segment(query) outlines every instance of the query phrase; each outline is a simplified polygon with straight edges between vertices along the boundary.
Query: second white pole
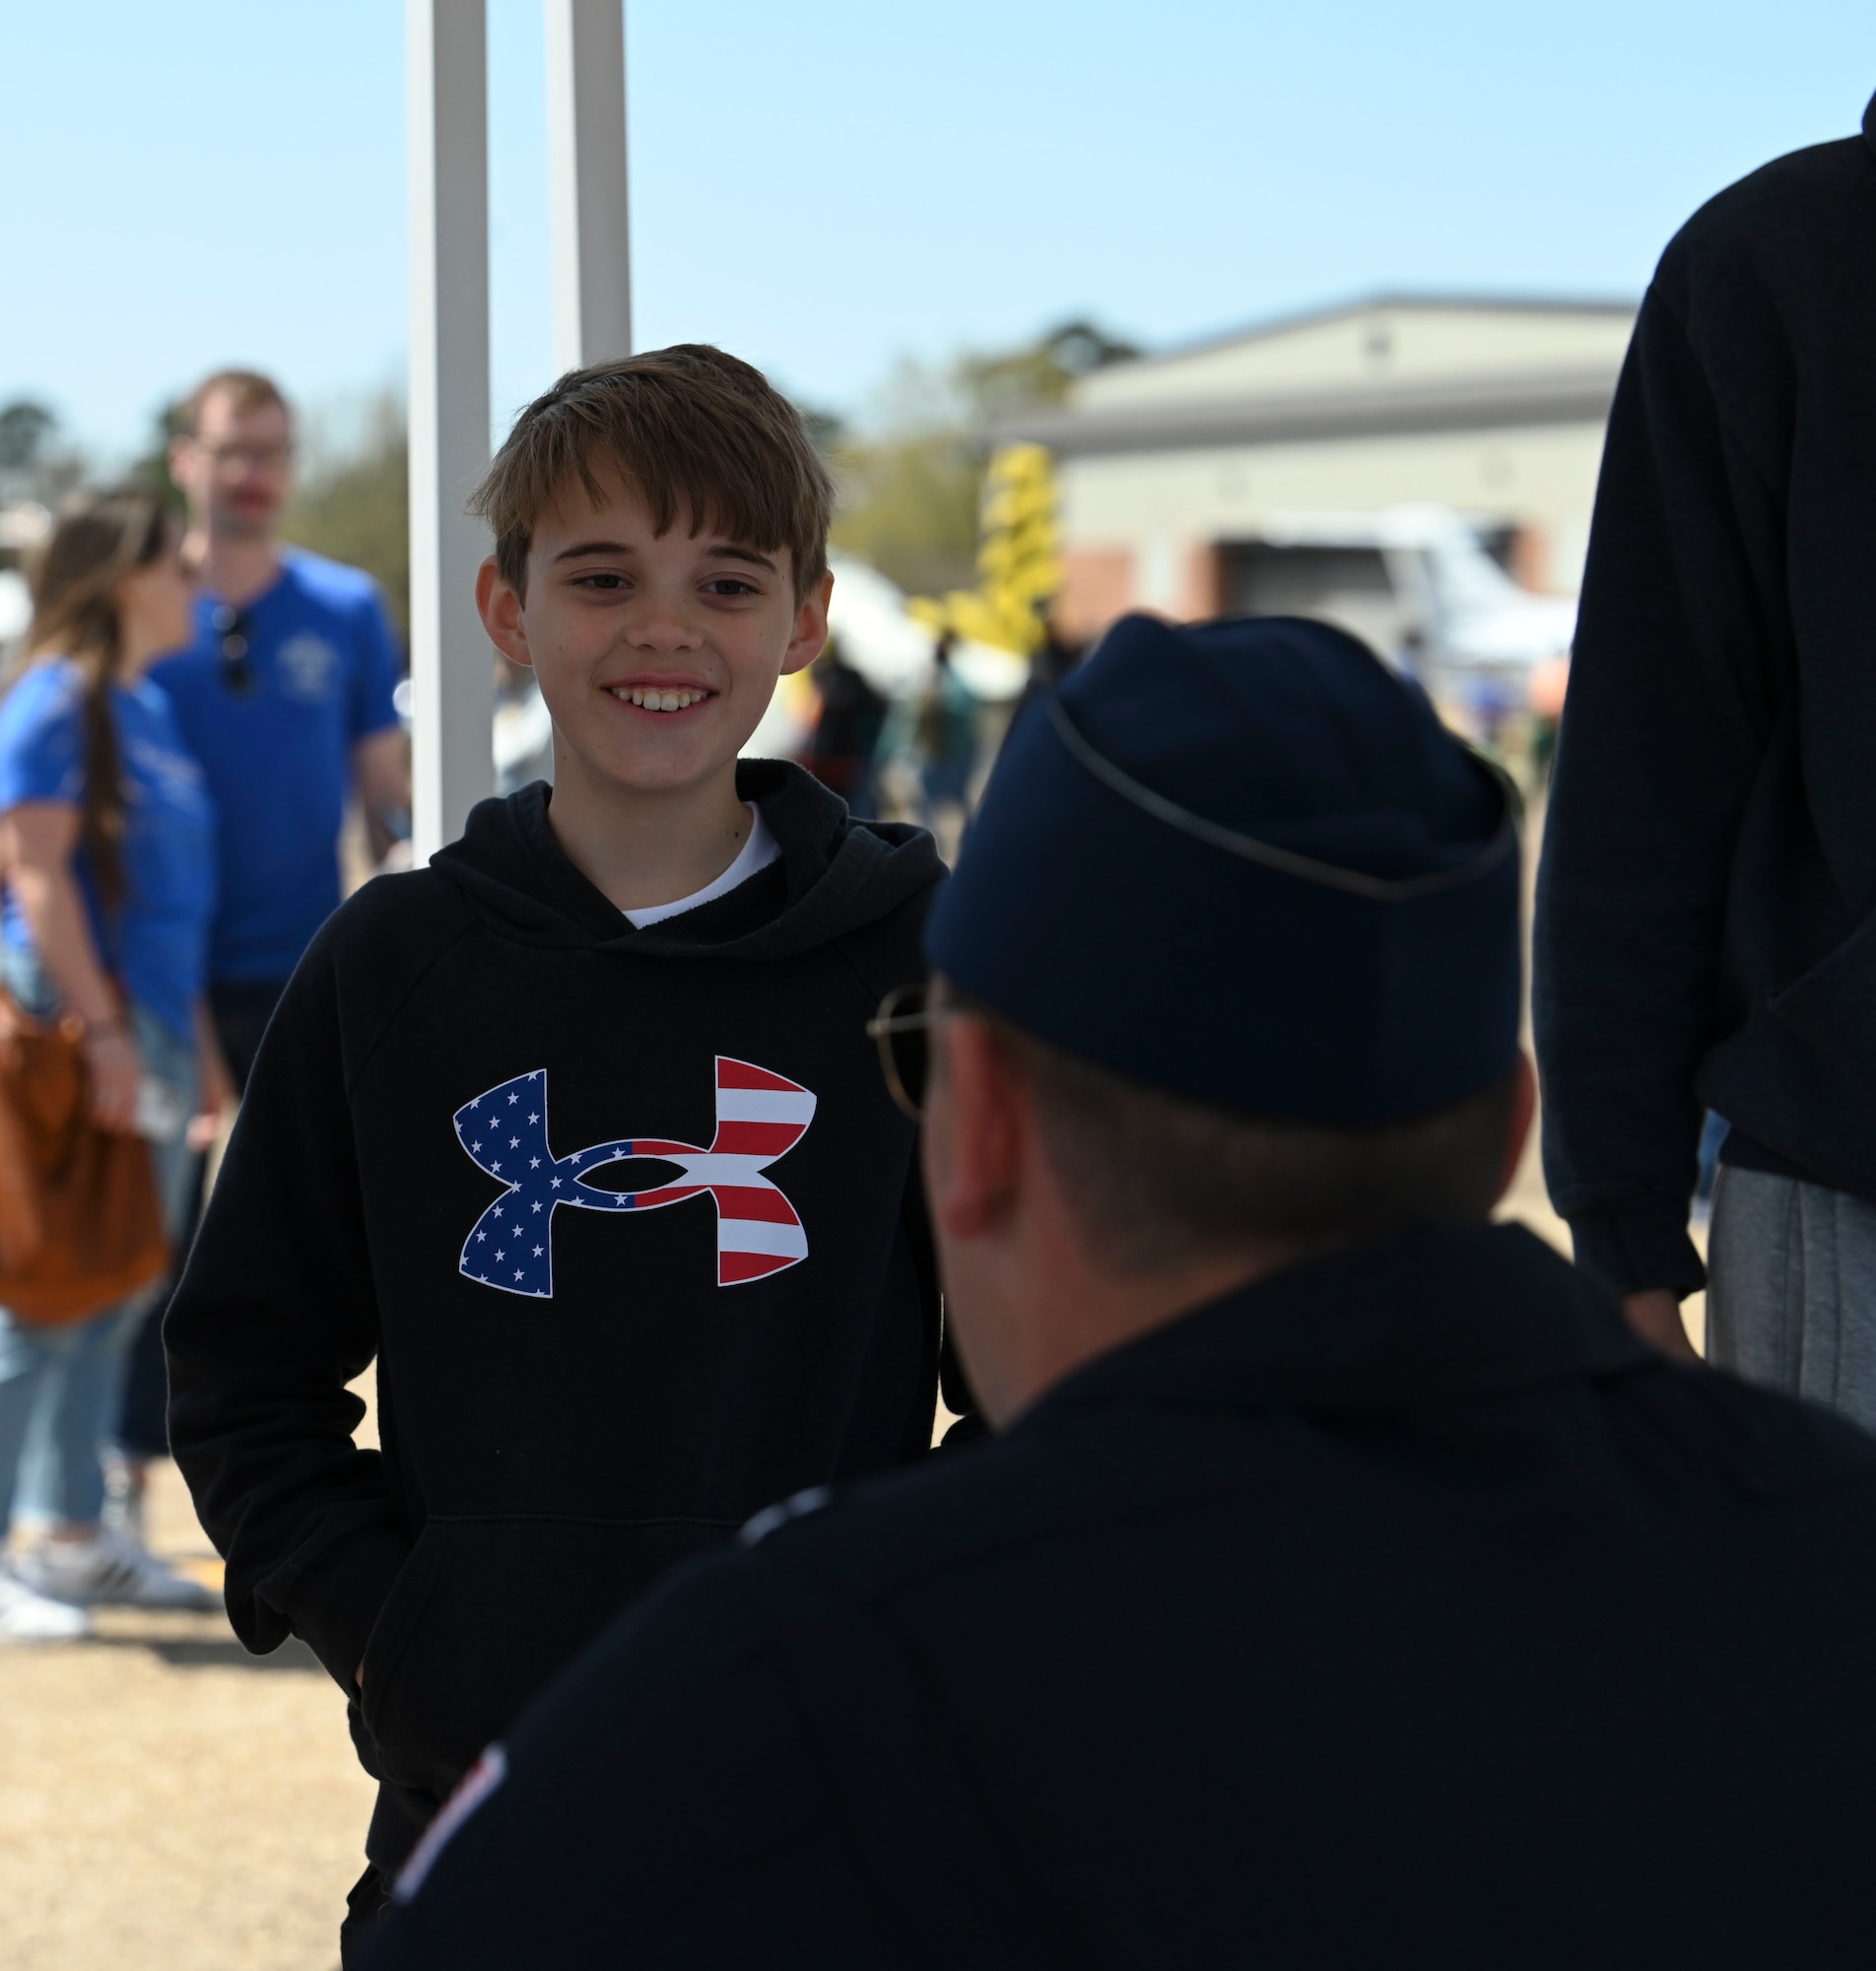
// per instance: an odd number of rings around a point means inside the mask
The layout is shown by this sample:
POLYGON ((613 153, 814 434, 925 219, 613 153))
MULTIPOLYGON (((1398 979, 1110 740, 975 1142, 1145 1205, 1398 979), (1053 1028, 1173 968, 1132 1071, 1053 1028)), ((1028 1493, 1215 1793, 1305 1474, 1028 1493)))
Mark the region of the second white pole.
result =
POLYGON ((627 183, 624 0, 544 0, 548 85, 548 122, 556 368, 561 373, 631 353, 631 295, 627 183))

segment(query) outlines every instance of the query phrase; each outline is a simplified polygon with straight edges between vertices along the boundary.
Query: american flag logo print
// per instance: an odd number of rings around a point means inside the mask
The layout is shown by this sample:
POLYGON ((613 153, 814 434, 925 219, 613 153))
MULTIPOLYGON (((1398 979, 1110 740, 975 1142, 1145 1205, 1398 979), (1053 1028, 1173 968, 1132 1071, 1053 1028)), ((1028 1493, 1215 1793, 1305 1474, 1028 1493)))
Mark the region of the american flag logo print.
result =
POLYGON ((453 1119, 457 1139, 472 1162, 505 1188, 475 1224, 462 1249, 459 1270, 480 1284, 530 1297, 553 1297, 551 1222, 560 1207, 626 1213, 658 1209, 707 1194, 715 1202, 718 1286, 746 1284, 799 1263, 809 1254, 805 1230, 791 1202, 764 1173, 802 1138, 814 1118, 817 1097, 798 1083, 749 1062, 718 1054, 715 1058, 715 1132, 707 1148, 660 1138, 619 1137, 558 1159, 548 1144, 547 1070, 536 1070, 497 1085, 458 1110, 453 1119), (679 1166, 679 1178, 647 1191, 609 1189, 597 1177, 609 1165, 631 1158, 654 1158, 679 1166))

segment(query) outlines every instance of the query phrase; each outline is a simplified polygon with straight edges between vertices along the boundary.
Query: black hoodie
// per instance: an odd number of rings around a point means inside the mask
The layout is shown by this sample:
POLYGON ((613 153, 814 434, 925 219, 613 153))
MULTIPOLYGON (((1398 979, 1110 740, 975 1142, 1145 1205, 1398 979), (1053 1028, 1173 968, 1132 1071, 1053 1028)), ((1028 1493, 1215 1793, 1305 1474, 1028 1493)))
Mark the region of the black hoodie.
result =
POLYGON ((1544 1160, 1552 1197, 1573 1228, 1577 1260, 1616 1290, 1698 1288, 1705 1275, 1687 1229, 1703 1105, 1733 1122, 1724 1160, 1791 1173, 1876 1202, 1876 103, 1859 138, 1795 152, 1752 174, 1698 212, 1666 250, 1640 313, 1608 432, 1539 881, 1533 1008, 1544 1086, 1544 1160))
POLYGON ((746 762, 738 780, 783 850, 780 859, 711 905, 637 930, 570 864, 548 827, 544 786, 484 804, 429 870, 374 880, 333 916, 295 975, 268 1033, 203 1227, 167 1324, 173 1451, 227 1566, 229 1614, 253 1651, 301 1635, 349 1693, 365 1667, 352 1725, 362 1760, 383 1784, 368 1852, 394 1868, 441 1798, 529 1694, 656 1575, 787 1495, 914 1458, 930 1445, 938 1375, 939 1310, 908 1123, 891 1103, 863 1026, 888 988, 923 974, 918 932, 942 864, 921 830, 849 820, 841 803, 795 767, 746 762), (381 1453, 353 1446, 362 1405, 346 1389, 375 1357, 381 1453))

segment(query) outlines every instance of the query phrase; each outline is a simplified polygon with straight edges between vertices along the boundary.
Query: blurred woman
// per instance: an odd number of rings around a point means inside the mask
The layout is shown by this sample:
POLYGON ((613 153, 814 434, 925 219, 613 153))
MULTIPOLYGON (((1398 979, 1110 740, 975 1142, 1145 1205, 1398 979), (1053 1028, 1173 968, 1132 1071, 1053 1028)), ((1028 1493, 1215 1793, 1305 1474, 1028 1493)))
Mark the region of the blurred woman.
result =
MULTIPOLYGON (((157 494, 138 487, 86 497, 61 516, 37 568, 24 666, 0 702, 0 871, 6 894, 0 924, 0 981, 25 1011, 43 1020, 69 1010, 80 1018, 95 1121, 148 1138, 167 1224, 174 1232, 223 1083, 200 1008, 214 879, 214 816, 200 770, 183 746, 163 694, 142 675, 152 659, 189 641, 193 585, 180 558, 180 533, 157 494)), ((213 1604, 204 1589, 165 1568, 130 1534, 101 1527, 103 1443, 115 1415, 125 1352, 161 1288, 69 1325, 34 1326, 0 1308, 0 1536, 10 1528, 24 1448, 36 1441, 35 1490, 51 1521, 36 1546, 0 1573, 0 1641, 85 1634, 88 1603, 197 1608, 213 1604)))

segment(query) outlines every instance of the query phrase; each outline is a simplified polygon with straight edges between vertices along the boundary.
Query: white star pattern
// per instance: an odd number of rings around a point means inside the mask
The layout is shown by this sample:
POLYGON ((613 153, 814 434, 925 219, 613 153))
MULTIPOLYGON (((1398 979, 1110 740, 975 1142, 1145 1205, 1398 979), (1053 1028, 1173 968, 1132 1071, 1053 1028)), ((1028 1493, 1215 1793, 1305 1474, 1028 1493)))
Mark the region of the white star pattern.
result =
POLYGON ((709 1198, 716 1226, 709 1243, 717 1284, 727 1287, 765 1278, 807 1257, 807 1235, 790 1200, 765 1171, 791 1148, 812 1122, 817 1104, 812 1090, 755 1063, 717 1054, 714 1061, 715 1131, 707 1146, 644 1136, 610 1139, 560 1157, 552 1147, 545 1069, 532 1070, 480 1093, 452 1117, 461 1150, 500 1186, 462 1247, 459 1270, 473 1281, 539 1299, 553 1296, 553 1213, 560 1207, 636 1213, 709 1198), (603 1167, 638 1160, 666 1166, 642 1190, 601 1189, 603 1167), (469 1136, 473 1121, 484 1103, 516 1110, 506 1145, 469 1136), (494 1273, 476 1253, 483 1243, 498 1247, 494 1273))

